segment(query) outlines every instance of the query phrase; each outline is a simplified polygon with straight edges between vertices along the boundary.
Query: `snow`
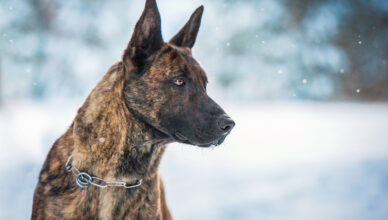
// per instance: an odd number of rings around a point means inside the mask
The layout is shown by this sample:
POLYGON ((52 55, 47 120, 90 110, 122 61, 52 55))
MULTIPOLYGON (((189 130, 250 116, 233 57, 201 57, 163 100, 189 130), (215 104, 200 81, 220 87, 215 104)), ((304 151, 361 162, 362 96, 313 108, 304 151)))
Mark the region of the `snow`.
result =
MULTIPOLYGON (((174 144, 169 146, 162 160, 160 171, 166 188, 167 200, 173 215, 177 219, 342 219, 384 219, 388 214, 388 104, 368 103, 364 104, 352 103, 276 102, 262 102, 254 104, 231 103, 222 105, 236 122, 236 126, 223 145, 216 148, 204 149, 186 145, 174 144)), ((51 145, 69 126, 83 100, 44 103, 27 102, 11 103, 0 109, 0 219, 27 219, 30 214, 33 190, 42 164, 51 145)))

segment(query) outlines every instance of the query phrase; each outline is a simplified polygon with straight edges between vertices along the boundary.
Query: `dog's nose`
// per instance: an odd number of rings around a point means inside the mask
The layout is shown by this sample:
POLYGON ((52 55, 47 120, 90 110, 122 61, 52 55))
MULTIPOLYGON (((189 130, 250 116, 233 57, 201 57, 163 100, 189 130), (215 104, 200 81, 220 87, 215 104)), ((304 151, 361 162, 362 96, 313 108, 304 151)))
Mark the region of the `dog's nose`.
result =
POLYGON ((224 115, 218 118, 218 124, 220 129, 226 133, 230 132, 235 125, 235 122, 228 116, 224 115))

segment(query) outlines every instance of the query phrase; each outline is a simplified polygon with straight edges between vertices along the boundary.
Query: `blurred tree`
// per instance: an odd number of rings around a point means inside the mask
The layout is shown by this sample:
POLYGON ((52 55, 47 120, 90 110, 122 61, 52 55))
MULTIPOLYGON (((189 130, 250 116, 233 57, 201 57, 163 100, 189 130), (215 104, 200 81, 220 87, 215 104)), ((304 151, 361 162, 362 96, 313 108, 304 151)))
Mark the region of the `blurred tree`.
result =
POLYGON ((47 73, 43 70, 45 62, 47 64, 47 46, 50 35, 56 35, 54 23, 56 19, 56 12, 57 4, 55 0, 34 0, 31 5, 33 13, 30 15, 35 24, 32 30, 37 37, 37 45, 35 53, 32 57, 35 59, 34 64, 35 68, 34 73, 34 79, 32 90, 31 92, 34 97, 39 98, 47 93, 45 90, 49 87, 44 85, 45 79, 50 78, 46 75, 47 73))
POLYGON ((349 9, 349 13, 342 22, 340 28, 342 30, 338 35, 335 41, 339 47, 343 48, 351 62, 349 67, 348 74, 343 74, 341 80, 343 90, 348 96, 353 97, 356 91, 362 98, 370 100, 388 100, 388 71, 387 67, 388 51, 388 43, 387 39, 388 33, 388 8, 384 8, 384 4, 388 4, 386 1, 353 1, 348 1, 349 9))
MULTIPOLYGON (((86 82, 79 79, 88 74, 80 73, 84 68, 77 60, 77 52, 81 53, 86 50, 91 52, 96 48, 101 48, 102 44, 97 30, 99 24, 95 21, 96 14, 102 7, 102 1, 71 1, 61 2, 53 0, 45 0, 19 1, 5 0, 0 6, 0 18, 7 22, 0 22, 2 41, 0 41, 1 52, 5 54, 3 78, 8 82, 3 90, 6 97, 16 98, 27 97, 39 99, 61 95, 68 96, 85 91, 86 82)), ((95 62, 96 67, 101 64, 99 62, 95 62)), ((91 64, 90 58, 86 64, 91 64)))
POLYGON ((387 66, 388 52, 388 43, 387 39, 388 33, 388 2, 383 0, 375 0, 371 1, 363 0, 345 0, 341 1, 331 0, 285 0, 287 6, 290 10, 295 25, 301 26, 304 21, 311 19, 311 14, 328 5, 333 5, 337 7, 338 32, 336 32, 330 40, 345 52, 349 63, 348 67, 341 68, 341 74, 339 79, 340 85, 340 89, 339 94, 342 94, 343 98, 349 98, 371 100, 388 100, 388 70, 387 66))

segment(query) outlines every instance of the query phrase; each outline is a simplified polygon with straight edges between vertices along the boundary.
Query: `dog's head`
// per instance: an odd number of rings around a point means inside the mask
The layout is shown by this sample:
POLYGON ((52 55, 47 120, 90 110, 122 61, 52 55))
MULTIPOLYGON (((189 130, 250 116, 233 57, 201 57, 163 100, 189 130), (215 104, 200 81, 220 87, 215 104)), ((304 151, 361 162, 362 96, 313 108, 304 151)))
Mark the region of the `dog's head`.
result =
POLYGON ((191 50, 195 42, 200 25, 201 18, 203 11, 203 6, 199 7, 184 26, 168 43, 164 42, 161 33, 161 25, 159 12, 155 0, 147 0, 143 13, 136 25, 133 35, 123 56, 123 62, 128 76, 125 84, 124 95, 126 104, 132 113, 150 125, 174 140, 180 142, 204 147, 221 144, 235 125, 234 121, 225 113, 223 109, 206 94, 207 77, 204 71, 196 60, 192 57, 191 50))

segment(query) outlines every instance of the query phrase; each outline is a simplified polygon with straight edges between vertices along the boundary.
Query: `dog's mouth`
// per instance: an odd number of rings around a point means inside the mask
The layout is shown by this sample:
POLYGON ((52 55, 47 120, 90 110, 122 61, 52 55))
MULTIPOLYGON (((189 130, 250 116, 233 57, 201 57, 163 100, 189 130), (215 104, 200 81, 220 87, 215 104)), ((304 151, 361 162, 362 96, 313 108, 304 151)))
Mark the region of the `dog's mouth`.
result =
POLYGON ((209 142, 201 143, 194 141, 192 141, 188 138, 179 132, 176 132, 174 135, 175 140, 181 143, 187 144, 194 145, 205 148, 208 147, 213 146, 217 146, 221 145, 224 141, 226 137, 229 133, 225 134, 218 138, 213 141, 209 142))

